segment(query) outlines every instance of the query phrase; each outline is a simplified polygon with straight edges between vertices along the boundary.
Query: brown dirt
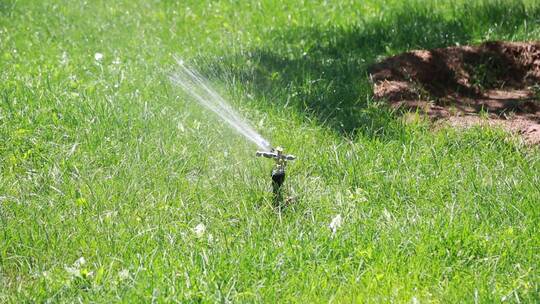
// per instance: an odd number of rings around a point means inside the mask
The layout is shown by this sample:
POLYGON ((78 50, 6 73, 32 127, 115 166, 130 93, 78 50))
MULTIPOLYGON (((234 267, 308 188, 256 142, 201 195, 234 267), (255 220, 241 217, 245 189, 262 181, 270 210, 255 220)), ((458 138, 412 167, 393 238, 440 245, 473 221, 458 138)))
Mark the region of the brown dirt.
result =
POLYGON ((413 51, 394 56, 372 66, 369 70, 374 87, 374 96, 379 99, 388 101, 392 107, 424 113, 434 120, 441 121, 450 125, 467 127, 472 125, 485 124, 492 126, 500 126, 512 132, 521 134, 528 143, 540 144, 540 42, 487 42, 480 45, 451 47, 438 49, 413 51), (487 119, 480 118, 479 113, 484 113, 487 119))

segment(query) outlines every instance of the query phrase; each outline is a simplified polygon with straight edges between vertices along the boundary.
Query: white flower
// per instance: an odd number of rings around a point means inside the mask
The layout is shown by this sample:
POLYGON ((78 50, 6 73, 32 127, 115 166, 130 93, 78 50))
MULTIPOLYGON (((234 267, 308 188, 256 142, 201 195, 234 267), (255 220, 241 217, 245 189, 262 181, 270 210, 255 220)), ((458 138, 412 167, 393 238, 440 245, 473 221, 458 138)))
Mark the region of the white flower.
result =
POLYGON ((66 266, 65 269, 68 274, 73 277, 79 277, 81 276, 80 269, 73 267, 66 266))
POLYGON ((130 276, 129 270, 125 269, 122 269, 118 274, 120 279, 123 280, 128 279, 130 276))
POLYGON ((333 234, 335 234, 338 228, 340 228, 342 224, 342 218, 341 214, 338 214, 338 215, 334 217, 329 225, 329 227, 332 231, 333 234))
POLYGON ((84 257, 81 257, 75 261, 73 265, 74 267, 79 268, 82 266, 86 263, 86 261, 84 257))
POLYGON ((204 235, 206 228, 204 224, 200 223, 193 229, 194 232, 197 237, 202 237, 204 235))
POLYGON ((94 57, 96 61, 100 61, 102 60, 104 56, 103 54, 98 52, 99 53, 95 53, 94 57))
POLYGON ((83 257, 81 257, 75 261, 71 267, 69 266, 65 266, 65 269, 67 273, 71 276, 76 277, 80 277, 81 275, 81 268, 86 262, 85 258, 83 257))
POLYGON ((65 50, 62 54, 61 61, 59 62, 63 65, 66 65, 69 61, 68 54, 65 50))
POLYGON ((115 60, 113 60, 112 64, 117 65, 119 65, 121 63, 120 58, 116 57, 118 58, 115 58, 115 60))

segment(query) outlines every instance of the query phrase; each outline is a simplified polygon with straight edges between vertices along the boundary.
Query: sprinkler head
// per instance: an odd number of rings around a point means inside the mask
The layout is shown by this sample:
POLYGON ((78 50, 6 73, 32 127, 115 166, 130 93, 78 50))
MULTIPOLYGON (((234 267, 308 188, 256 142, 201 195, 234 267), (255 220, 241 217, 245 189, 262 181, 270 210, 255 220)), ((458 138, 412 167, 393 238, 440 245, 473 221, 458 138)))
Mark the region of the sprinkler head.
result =
POLYGON ((279 206, 283 201, 281 187, 284 182, 285 178, 285 168, 288 161, 294 160, 297 158, 293 155, 287 155, 283 153, 283 148, 279 146, 269 152, 263 151, 257 151, 256 156, 261 156, 267 158, 271 158, 275 160, 275 165, 273 169, 271 174, 272 180, 272 185, 274 197, 275 204, 279 206))
POLYGON ((278 164, 283 163, 283 164, 287 161, 294 160, 297 158, 293 155, 287 155, 283 154, 283 149, 281 146, 277 146, 279 147, 273 148, 270 152, 262 151, 258 151, 256 152, 256 156, 261 156, 267 158, 273 158, 278 164))

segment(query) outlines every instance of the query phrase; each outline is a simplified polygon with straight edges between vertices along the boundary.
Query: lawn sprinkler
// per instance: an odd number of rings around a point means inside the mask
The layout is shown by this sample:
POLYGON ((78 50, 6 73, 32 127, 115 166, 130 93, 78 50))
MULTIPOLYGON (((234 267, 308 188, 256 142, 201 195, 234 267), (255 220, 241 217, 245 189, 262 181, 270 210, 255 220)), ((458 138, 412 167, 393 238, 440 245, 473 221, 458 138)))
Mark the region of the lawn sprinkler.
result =
POLYGON ((272 185, 274 197, 276 204, 279 204, 282 200, 281 187, 284 182, 285 178, 285 170, 287 161, 295 160, 297 158, 292 155, 287 155, 283 153, 283 148, 278 146, 279 147, 273 148, 270 152, 260 151, 256 151, 256 156, 261 156, 267 158, 273 158, 275 161, 275 165, 273 169, 271 174, 272 180, 272 185))

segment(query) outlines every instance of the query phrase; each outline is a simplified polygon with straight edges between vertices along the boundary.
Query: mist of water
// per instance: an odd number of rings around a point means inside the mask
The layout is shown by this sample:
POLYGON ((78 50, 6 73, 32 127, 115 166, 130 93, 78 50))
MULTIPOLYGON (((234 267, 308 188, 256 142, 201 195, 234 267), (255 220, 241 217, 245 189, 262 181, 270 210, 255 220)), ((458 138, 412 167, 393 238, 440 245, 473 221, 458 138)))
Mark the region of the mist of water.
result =
POLYGON ((218 94, 216 90, 212 87, 209 81, 193 68, 184 63, 181 59, 176 59, 179 67, 178 70, 170 76, 171 81, 182 89, 198 103, 215 114, 225 122, 235 131, 242 135, 247 139, 254 143, 260 148, 266 151, 272 150, 270 143, 251 127, 247 120, 243 119, 240 114, 236 112, 224 98, 218 94))

